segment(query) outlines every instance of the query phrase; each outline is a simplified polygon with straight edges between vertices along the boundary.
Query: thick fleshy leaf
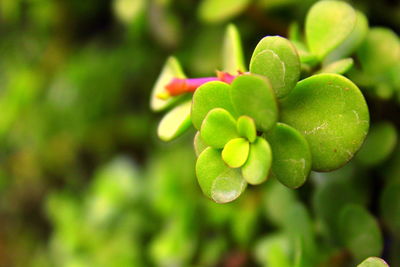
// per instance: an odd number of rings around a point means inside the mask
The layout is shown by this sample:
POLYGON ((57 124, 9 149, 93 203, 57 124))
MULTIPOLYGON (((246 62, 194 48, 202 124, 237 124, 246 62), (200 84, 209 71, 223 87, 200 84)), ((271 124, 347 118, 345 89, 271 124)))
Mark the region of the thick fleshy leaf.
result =
POLYGON ((225 110, 221 108, 215 108, 210 111, 207 115, 202 124, 200 132, 202 140, 208 145, 217 148, 223 148, 227 142, 234 138, 240 137, 239 136, 236 129, 236 122, 230 113, 225 110))
POLYGON ((332 73, 343 74, 347 72, 353 65, 354 61, 352 58, 345 58, 331 63, 326 66, 325 66, 318 72, 321 73, 332 73))
POLYGON ((223 150, 222 151, 222 158, 227 165, 232 168, 238 168, 242 166, 246 161, 248 157, 249 153, 249 142, 243 138, 235 138, 227 142, 223 150))
POLYGON ((301 81, 297 85, 290 95, 281 102, 281 121, 297 129, 306 139, 310 146, 312 157, 312 169, 318 171, 328 171, 336 169, 342 166, 352 158, 354 154, 361 146, 366 136, 369 126, 369 112, 364 97, 356 85, 343 76, 336 74, 318 74, 301 81))
POLYGON ((176 101, 179 97, 170 98, 166 100, 161 99, 156 96, 159 94, 165 92, 165 86, 174 78, 186 78, 179 63, 177 59, 173 57, 167 58, 167 60, 153 88, 150 102, 150 106, 153 111, 160 111, 168 107, 176 101))
POLYGON ((380 229, 376 220, 366 209, 359 205, 353 204, 349 204, 340 212, 339 223, 340 235, 344 244, 349 250, 357 261, 360 261, 370 256, 378 256, 381 254, 383 247, 382 235, 380 229))
POLYGON ((356 14, 354 9, 347 3, 340 1, 332 1, 322 1, 318 2, 312 6, 307 15, 305 26, 306 39, 311 52, 316 55, 321 59, 322 59, 330 52, 344 42, 347 37, 351 34, 356 24, 356 14))
POLYGON ((242 174, 245 180, 249 183, 254 185, 259 184, 263 182, 268 178, 268 174, 270 170, 272 159, 272 155, 270 146, 266 140, 261 137, 257 137, 254 143, 250 143, 250 150, 247 162, 243 165, 242 170, 242 174))
POLYGON ((201 135, 199 131, 197 131, 194 138, 194 149, 197 157, 198 156, 199 156, 203 150, 204 150, 209 146, 202 140, 201 135))
POLYGON ((158 129, 158 135, 161 140, 166 141, 170 141, 178 137, 188 129, 191 125, 190 113, 191 109, 191 100, 177 106, 167 113, 162 119, 159 124, 158 129))
POLYGON ((232 101, 239 115, 247 115, 254 119, 256 125, 258 130, 267 131, 276 122, 278 115, 277 103, 271 86, 268 80, 262 76, 254 75, 243 75, 236 77, 232 84, 231 95, 232 101))
POLYGON ((389 266, 383 259, 376 257, 370 257, 368 258, 358 265, 356 266, 359 267, 389 267, 389 266))
POLYGON ((356 156, 356 160, 364 165, 369 166, 373 166, 377 165, 381 163, 387 159, 389 155, 393 152, 396 146, 397 142, 397 132, 395 127, 392 123, 388 122, 379 122, 379 123, 372 125, 369 133, 363 145, 359 151, 356 156))
POLYGON ((230 98, 231 86, 225 83, 217 81, 214 81, 201 85, 195 92, 193 96, 192 111, 192 122, 196 129, 200 129, 202 122, 206 116, 209 111, 214 108, 222 108, 226 110, 235 117, 236 112, 235 111, 230 98))
POLYGON ((266 133, 265 135, 271 147, 273 156, 272 167, 272 174, 283 184, 291 188, 297 188, 305 182, 311 170, 311 154, 309 146, 304 137, 295 129, 283 123, 277 123, 275 127, 266 133))
POLYGON ((246 187, 247 184, 241 175, 239 170, 230 168, 223 162, 220 151, 214 148, 208 147, 199 156, 196 163, 196 173, 198 181, 203 192, 206 196, 218 203, 224 203, 232 201, 239 197, 246 187))
POLYGON ((242 48, 240 36, 238 31, 236 27, 232 24, 227 27, 224 39, 223 51, 223 70, 232 74, 236 74, 238 71, 245 72, 246 70, 244 63, 244 60, 242 48))
POLYGON ((285 78, 285 66, 283 62, 280 58, 273 50, 265 49, 254 56, 251 61, 250 66, 250 72, 256 74, 262 75, 267 77, 271 83, 272 86, 276 94, 280 92, 280 91, 285 85, 284 76, 285 78))
POLYGON ((359 59, 363 70, 370 74, 375 75, 386 71, 386 70, 400 61, 400 42, 398 37, 392 30, 385 28, 376 27, 370 29, 365 40, 358 50, 357 53, 359 59))
POLYGON ((200 18, 204 21, 208 23, 216 23, 220 22, 225 21, 239 14, 246 8, 250 1, 251 0, 217 0, 219 1, 211 0, 203 0, 200 5, 198 10, 200 18))
POLYGON ((362 12, 356 11, 356 22, 355 26, 352 31, 344 41, 337 47, 333 51, 329 53, 323 63, 330 63, 341 59, 349 56, 354 53, 364 40, 367 35, 369 28, 368 21, 366 17, 362 12))
POLYGON ((254 142, 257 136, 256 127, 253 119, 248 116, 242 115, 244 116, 240 116, 237 121, 237 131, 240 136, 246 138, 250 142, 254 142))
POLYGON ((266 76, 269 79, 277 97, 280 98, 288 95, 295 86, 300 76, 300 61, 299 56, 295 47, 288 39, 278 36, 267 36, 262 39, 255 48, 250 64, 250 72, 266 76))

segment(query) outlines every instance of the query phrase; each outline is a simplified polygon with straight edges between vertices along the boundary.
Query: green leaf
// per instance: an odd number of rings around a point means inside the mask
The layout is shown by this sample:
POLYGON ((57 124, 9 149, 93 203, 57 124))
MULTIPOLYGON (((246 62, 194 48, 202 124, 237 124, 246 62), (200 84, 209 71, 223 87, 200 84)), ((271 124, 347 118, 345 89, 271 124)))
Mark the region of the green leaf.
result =
POLYGON ((371 28, 365 40, 358 50, 357 53, 359 59, 363 70, 371 75, 376 75, 380 73, 384 72, 389 68, 399 62, 400 58, 400 42, 398 36, 391 30, 386 28, 377 27, 371 28))
POLYGON ((329 65, 323 67, 318 73, 330 73, 343 74, 347 72, 353 66, 354 60, 351 58, 344 58, 346 59, 342 59, 329 64, 329 65))
POLYGON ((295 128, 303 135, 304 135, 310 146, 312 157, 312 169, 318 171, 328 171, 336 169, 342 166, 350 160, 362 144, 367 134, 369 126, 369 112, 364 98, 358 87, 345 77, 337 74, 318 74, 301 81, 297 85, 291 94, 281 102, 281 121, 295 128))
POLYGON ((192 122, 196 129, 200 129, 202 122, 206 116, 209 111, 214 108, 222 108, 228 111, 231 115, 235 116, 236 113, 231 101, 230 95, 231 91, 231 86, 225 83, 217 81, 214 81, 201 85, 195 92, 193 96, 192 111, 192 122))
POLYGON ((266 78, 255 75, 243 75, 236 77, 232 84, 231 96, 233 104, 235 107, 239 115, 247 115, 254 119, 257 129, 264 131, 268 130, 276 122, 278 114, 277 105, 274 94, 270 84, 266 78))
POLYGON ((197 157, 198 156, 199 156, 203 150, 204 150, 209 146, 202 140, 201 135, 199 131, 197 131, 194 138, 194 149, 197 157))
POLYGON ((391 232, 395 233, 397 237, 400 237, 400 182, 391 182, 386 185, 382 193, 380 201, 380 212, 384 222, 391 232))
POLYGON ((227 142, 223 150, 222 151, 222 158, 227 165, 232 168, 238 168, 242 166, 246 161, 248 157, 249 153, 249 142, 246 140, 242 138, 235 138, 227 142))
POLYGON ((291 256, 289 250, 291 243, 288 237, 285 233, 271 233, 266 236, 261 238, 256 244, 255 249, 255 257, 258 262, 263 266, 274 267, 293 267, 292 257, 291 256))
POLYGON ((268 178, 268 174, 270 170, 272 159, 272 155, 270 146, 266 140, 261 137, 257 137, 254 143, 250 143, 250 150, 247 162, 243 165, 242 170, 242 174, 245 180, 249 183, 254 185, 259 184, 263 182, 268 178))
POLYGON ((191 100, 177 106, 167 113, 162 119, 159 124, 158 129, 158 135, 161 140, 166 141, 170 141, 178 137, 186 131, 191 125, 190 113, 191 109, 191 100))
POLYGON ((241 42, 239 33, 237 29, 233 24, 229 24, 226 30, 224 40, 223 51, 223 70, 232 74, 236 74, 239 71, 244 72, 246 71, 243 54, 241 42))
POLYGON ((362 12, 356 11, 356 22, 355 26, 352 31, 344 41, 340 45, 327 55, 326 60, 325 58, 325 63, 330 63, 349 56, 354 53, 364 40, 369 30, 368 21, 366 17, 362 12))
POLYGON ((285 38, 278 36, 266 36, 259 42, 254 51, 250 63, 250 72, 268 77, 275 92, 277 97, 280 98, 288 95, 295 86, 300 76, 300 61, 299 56, 295 47, 290 41, 285 38))
POLYGON ((355 157, 357 161, 364 165, 369 166, 375 166, 385 161, 394 150, 396 146, 397 142, 397 132, 395 127, 392 123, 388 122, 380 122, 372 126, 369 133, 363 145, 360 150, 355 157))
POLYGON ((248 138, 246 139, 250 141, 248 142, 253 142, 255 141, 257 136, 256 127, 253 119, 247 116, 243 115, 244 116, 240 116, 237 121, 237 131, 241 137, 248 138))
POLYGON ((239 170, 230 168, 223 162, 220 151, 214 148, 208 147, 199 156, 196 163, 196 173, 198 181, 203 192, 206 196, 218 203, 226 203, 235 200, 245 189, 247 184, 241 175, 239 170))
POLYGON ((291 188, 297 188, 305 182, 311 170, 311 154, 309 146, 304 137, 295 129, 283 123, 277 123, 275 127, 265 134, 266 137, 271 147, 273 156, 272 167, 272 174, 283 184, 291 188))
POLYGON ((150 106, 153 111, 160 111, 165 109, 174 103, 178 98, 176 97, 165 100, 158 98, 157 95, 161 93, 165 92, 165 86, 174 78, 185 78, 185 76, 178 61, 175 57, 171 57, 167 59, 167 60, 153 88, 151 95, 150 106))
POLYGON ((232 116, 229 112, 221 108, 215 108, 210 111, 207 115, 202 124, 200 132, 202 140, 208 145, 217 148, 223 148, 228 141, 239 136, 236 130, 236 122, 232 116))
POLYGON ((225 21, 241 13, 247 6, 251 0, 217 0, 219 1, 211 0, 203 0, 200 4, 198 12, 200 19, 208 23, 217 23, 225 21))
POLYGON ((356 14, 354 9, 347 3, 340 1, 320 1, 313 5, 307 15, 305 26, 306 37, 310 51, 321 59, 322 59, 330 52, 344 42, 347 37, 351 34, 356 24, 356 14))
POLYGON ((383 259, 376 257, 369 257, 360 264, 356 266, 358 267, 389 267, 389 266, 383 259))
POLYGON ((381 254, 383 247, 383 241, 379 226, 375 219, 366 209, 359 205, 354 204, 350 204, 345 206, 340 213, 339 222, 340 235, 345 245, 356 259, 359 261, 369 256, 378 256, 381 254))

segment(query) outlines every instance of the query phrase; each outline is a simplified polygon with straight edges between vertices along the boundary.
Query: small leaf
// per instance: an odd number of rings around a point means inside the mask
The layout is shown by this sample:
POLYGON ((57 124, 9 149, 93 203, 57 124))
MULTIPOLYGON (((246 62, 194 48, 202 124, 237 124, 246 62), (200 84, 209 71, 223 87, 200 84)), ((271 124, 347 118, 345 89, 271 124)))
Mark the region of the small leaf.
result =
POLYGON ((356 266, 359 267, 389 267, 389 266, 383 259, 376 257, 370 257, 368 258, 358 265, 356 266))
POLYGON ((248 157, 249 153, 249 142, 246 140, 242 138, 235 138, 226 143, 226 144, 223 150, 222 151, 222 158, 227 165, 232 168, 238 168, 242 166, 246 161, 248 157))
POLYGON ((247 115, 254 119, 256 125, 259 130, 266 131, 276 122, 278 114, 277 105, 273 91, 270 84, 267 79, 256 75, 243 75, 236 77, 232 84, 231 97, 234 105, 239 115, 247 115))
POLYGON ((313 5, 307 15, 305 26, 306 39, 311 52, 316 55, 322 60, 326 55, 345 41, 345 40, 353 30, 356 24, 356 14, 354 9, 347 3, 339 1, 320 1, 313 5))
POLYGON ((365 40, 358 50, 357 53, 359 59, 363 70, 370 75, 376 75, 383 72, 400 61, 400 42, 398 36, 391 30, 386 28, 376 27, 375 28, 371 28, 365 40))
POLYGON ((175 107, 164 116, 160 122, 158 128, 158 135, 161 140, 166 141, 170 141, 178 137, 186 131, 191 125, 190 113, 191 107, 191 100, 175 107))
POLYGON ((311 170, 311 154, 309 146, 304 137, 295 129, 283 123, 278 123, 275 127, 265 134, 266 137, 271 147, 273 156, 272 169, 273 176, 277 178, 283 184, 291 188, 297 188, 305 182, 311 170))
POLYGON ((253 119, 247 116, 243 115, 244 116, 240 116, 237 121, 237 128, 238 134, 242 137, 247 138, 249 142, 254 142, 257 136, 256 127, 253 119))
POLYGON ((392 123, 388 122, 380 122, 372 126, 369 133, 363 145, 359 151, 356 156, 356 160, 362 164, 368 166, 374 166, 379 164, 386 160, 394 150, 396 146, 397 142, 397 132, 395 127, 392 123))
POLYGON ((199 156, 203 150, 204 150, 209 146, 202 140, 201 135, 199 131, 197 131, 195 136, 194 139, 194 147, 196 155, 197 156, 199 156))
POLYGON ((342 59, 329 64, 329 65, 323 67, 318 73, 332 73, 343 74, 347 72, 353 66, 353 62, 354 62, 352 58, 344 58, 346 59, 342 59))
POLYGON ((200 129, 203 120, 206 116, 209 111, 214 108, 222 108, 229 112, 231 115, 235 116, 236 113, 232 104, 230 96, 231 86, 225 83, 217 81, 213 81, 202 85, 195 92, 193 96, 192 111, 192 122, 196 129, 200 129))
POLYGON ((179 97, 170 98, 166 100, 161 99, 156 96, 159 94, 165 92, 165 86, 174 78, 186 78, 177 59, 173 57, 167 58, 167 60, 153 88, 151 96, 150 106, 153 111, 160 111, 165 109, 174 103, 179 97))
POLYGON ((223 50, 223 70, 232 74, 236 74, 238 71, 245 72, 246 70, 244 63, 244 59, 243 54, 241 42, 239 33, 236 27, 232 24, 229 24, 226 30, 224 41, 223 50))
POLYGON ((225 110, 221 108, 215 108, 210 111, 207 115, 202 124, 200 132, 202 140, 208 145, 217 148, 223 148, 228 141, 239 136, 236 130, 236 122, 230 113, 225 110))
POLYGON ((360 261, 369 256, 378 256, 381 254, 383 247, 382 235, 380 229, 376 220, 366 209, 359 205, 354 204, 350 204, 344 207, 340 213, 339 222, 340 235, 345 245, 350 251, 352 253, 356 260, 360 261))
POLYGON ((271 166, 272 159, 272 155, 270 146, 266 140, 261 137, 257 137, 254 143, 250 143, 250 150, 247 162, 243 165, 242 170, 242 174, 245 180, 249 183, 254 185, 259 184, 263 182, 268 178, 268 174, 271 166))
POLYGON ((356 85, 346 78, 337 74, 329 74, 325 73, 312 76, 299 82, 295 88, 289 96, 281 102, 281 121, 297 129, 306 139, 310 146, 312 157, 312 169, 318 171, 328 171, 336 169, 342 166, 350 160, 354 154, 361 146, 366 136, 369 126, 369 112, 364 97, 356 85))
POLYGON ((208 23, 216 23, 228 20, 233 17, 239 14, 246 8, 250 1, 251 0, 217 0, 219 1, 211 0, 203 0, 200 5, 198 10, 199 16, 202 20, 208 23))
POLYGON ((266 76, 269 79, 277 97, 280 98, 288 95, 295 86, 300 76, 300 61, 299 56, 295 47, 288 39, 278 36, 266 36, 259 42, 254 51, 250 63, 250 72, 266 76))
POLYGON ((226 166, 221 157, 221 153, 216 149, 208 147, 199 156, 196 163, 196 175, 201 188, 204 194, 218 203, 224 203, 232 201, 239 197, 246 187, 247 183, 240 174, 239 170, 230 168, 226 166))

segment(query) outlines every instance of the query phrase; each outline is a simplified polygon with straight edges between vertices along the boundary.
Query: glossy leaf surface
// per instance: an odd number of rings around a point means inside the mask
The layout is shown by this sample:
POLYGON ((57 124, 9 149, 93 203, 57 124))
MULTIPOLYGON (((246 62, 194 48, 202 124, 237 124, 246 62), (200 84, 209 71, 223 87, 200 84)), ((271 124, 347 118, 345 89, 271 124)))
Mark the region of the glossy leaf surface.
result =
POLYGON ((318 74, 301 81, 297 85, 293 91, 287 98, 282 101, 281 110, 281 121, 297 129, 306 139, 310 146, 312 157, 312 169, 318 171, 328 171, 336 169, 342 166, 352 158, 354 154, 361 146, 367 134, 369 126, 369 112, 364 97, 356 85, 346 78, 340 75, 334 74, 318 74))
POLYGON ((311 154, 309 146, 305 138, 295 129, 283 123, 278 123, 275 127, 265 134, 266 137, 271 147, 273 156, 272 169, 273 176, 277 178, 283 184, 291 188, 296 188, 302 185, 306 180, 311 170, 311 154))
POLYGON ((254 143, 250 143, 250 150, 248 158, 246 164, 242 168, 242 174, 245 180, 249 183, 254 185, 259 184, 265 181, 268 177, 271 165, 272 159, 272 155, 270 146, 266 140, 261 137, 257 137, 254 143))
POLYGON ((221 108, 215 108, 210 111, 207 115, 202 124, 200 132, 202 140, 208 145, 217 148, 223 148, 227 142, 234 138, 240 137, 239 136, 236 129, 236 122, 230 113, 225 110, 221 108))
POLYGON ((233 81, 231 95, 232 101, 239 115, 246 115, 254 119, 257 129, 264 131, 268 130, 276 122, 278 114, 277 104, 275 98, 273 91, 269 82, 267 79, 257 75, 240 75, 233 81))
POLYGON ((222 151, 222 158, 227 165, 232 168, 238 168, 242 166, 246 161, 248 157, 249 153, 249 142, 246 140, 242 138, 235 138, 227 142, 222 151))

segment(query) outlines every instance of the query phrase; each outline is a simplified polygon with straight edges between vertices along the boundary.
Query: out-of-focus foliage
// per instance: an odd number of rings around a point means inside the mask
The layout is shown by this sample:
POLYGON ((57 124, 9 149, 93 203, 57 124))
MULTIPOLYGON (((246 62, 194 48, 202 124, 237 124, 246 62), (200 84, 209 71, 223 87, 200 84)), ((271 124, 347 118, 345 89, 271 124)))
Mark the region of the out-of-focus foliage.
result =
MULTIPOLYGON (((189 136, 165 145, 158 141, 155 132, 161 115, 153 115, 147 107, 151 89, 168 54, 176 53, 189 76, 207 75, 222 67, 224 30, 227 23, 234 22, 242 34, 245 61, 251 59, 251 50, 265 34, 286 36, 291 22, 297 20, 302 30, 306 12, 315 1, 274 0, 228 1, 229 8, 220 7, 220 13, 207 11, 215 1, 177 0, 59 0, 0 0, 0 266, 280 266, 355 266, 363 261, 360 257, 381 256, 392 266, 399 266, 400 236, 400 147, 397 141, 399 111, 398 66, 391 63, 384 66, 389 69, 371 81, 360 75, 367 61, 375 57, 389 59, 384 49, 375 52, 380 54, 356 60, 349 74, 367 94, 374 132, 366 142, 356 161, 332 173, 312 173, 312 178, 298 191, 291 190, 272 180, 259 187, 248 186, 248 193, 236 201, 222 206, 210 201, 203 196, 196 182, 194 170, 195 157, 189 136), (345 214, 349 206, 356 207, 367 219, 360 220, 360 229, 378 225, 384 242, 376 241, 376 255, 365 255, 351 246, 352 242, 339 233, 347 231, 336 215, 345 214), (381 121, 387 121, 391 126, 382 128, 381 121)), ((365 13, 374 32, 368 31, 367 40, 373 44, 382 30, 392 36, 400 31, 400 7, 393 1, 351 1, 354 6, 365 13)), ((302 71, 313 71, 315 59, 303 57, 302 71)), ((364 43, 360 57, 369 53, 369 43, 364 43)), ((370 266, 370 262, 383 265, 381 260, 372 259, 359 266, 370 266)))

